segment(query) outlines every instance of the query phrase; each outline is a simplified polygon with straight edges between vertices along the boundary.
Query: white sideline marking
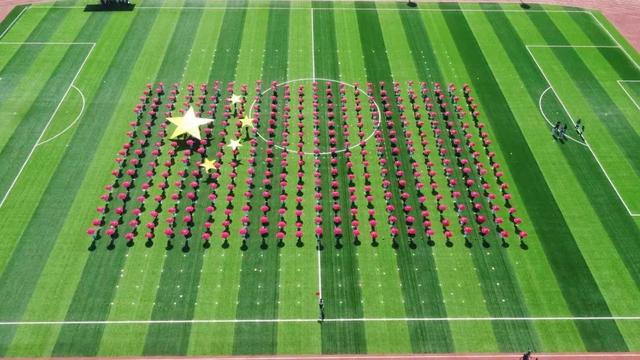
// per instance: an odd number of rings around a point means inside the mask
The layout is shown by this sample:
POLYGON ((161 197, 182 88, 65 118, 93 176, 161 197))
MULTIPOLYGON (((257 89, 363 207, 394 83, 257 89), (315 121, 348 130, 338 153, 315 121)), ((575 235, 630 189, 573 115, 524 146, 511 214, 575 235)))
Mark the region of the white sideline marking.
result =
POLYGON ((0 39, 2 39, 14 25, 17 21, 23 14, 25 11, 29 9, 31 5, 27 5, 9 25, 0 35, 0 39))
POLYGON ((640 109, 640 105, 635 99, 628 91, 624 86, 623 83, 626 82, 640 82, 640 80, 617 80, 618 85, 619 85, 626 94, 634 104, 639 111, 640 109))
POLYGON ((618 41, 611 33, 599 20, 593 13, 592 11, 588 11, 587 13, 591 15, 591 16, 594 20, 600 27, 602 29, 606 32, 611 39, 620 49, 635 66, 638 70, 640 70, 640 66, 635 60, 618 41))
MULTIPOLYGON (((223 324, 230 323, 313 323, 318 322, 318 318, 294 318, 288 319, 284 318, 282 319, 194 319, 172 320, 90 320, 46 321, 6 321, 0 322, 0 326, 15 326, 19 325, 38 326, 61 325, 125 325, 148 324, 214 324, 219 323, 223 324)), ((520 321, 543 321, 547 322, 560 321, 640 321, 640 316, 577 317, 567 316, 550 317, 424 317, 420 318, 414 317, 380 318, 326 318, 323 322, 465 322, 520 321)))
POLYGON ((92 45, 81 65, 78 69, 66 91, 39 135, 28 155, 0 202, 0 207, 1 209, 9 195, 33 154, 43 137, 50 124, 61 107, 65 99, 68 95, 75 82, 95 47, 95 43, 43 43, 35 42, 37 43, 25 42, 21 43, 5 42, 0 42, 0 45, 5 44, 18 45, 16 44, 25 45, 62 45, 60 44, 69 45, 92 45))
POLYGON ((70 85, 80 94, 82 102, 82 106, 80 111, 75 119, 64 129, 57 134, 46 140, 40 142, 35 145, 39 146, 49 142, 57 138, 62 135, 77 123, 82 116, 84 112, 86 103, 86 100, 84 95, 82 91, 74 85, 70 85))
MULTIPOLYGON (((584 144, 589 150, 601 169, 615 192, 630 216, 635 217, 640 217, 640 213, 635 213, 631 211, 624 199, 613 182, 595 153, 584 136, 583 135, 584 144)), ((532 58, 545 79, 547 83, 556 96, 561 105, 575 127, 575 122, 571 114, 553 86, 532 52, 528 44, 526 48, 532 58)), ((617 47, 621 49, 636 66, 640 69, 637 64, 619 44, 617 47)), ((542 96, 548 89, 541 94, 542 96)), ((544 46, 535 46, 539 48, 544 46)), ((610 46, 602 46, 606 48, 610 46)))
MULTIPOLYGON (((543 91, 539 98, 538 105, 539 105, 539 109, 544 118, 548 124, 552 127, 555 125, 549 120, 544 111, 542 105, 542 101, 545 95, 548 91, 552 89, 553 88, 549 87, 543 91)), ((567 138, 582 145, 587 146, 587 144, 568 135, 565 135, 567 138)))

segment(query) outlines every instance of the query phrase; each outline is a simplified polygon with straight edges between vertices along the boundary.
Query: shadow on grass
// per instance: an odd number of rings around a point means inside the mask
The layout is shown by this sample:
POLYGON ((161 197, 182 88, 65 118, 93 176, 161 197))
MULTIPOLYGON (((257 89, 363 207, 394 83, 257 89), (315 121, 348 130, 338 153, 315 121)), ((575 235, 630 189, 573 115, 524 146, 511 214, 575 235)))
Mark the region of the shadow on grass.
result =
POLYGON ((87 4, 84 9, 85 12, 109 12, 113 11, 117 12, 122 11, 133 11, 135 7, 135 4, 111 4, 107 5, 97 4, 87 4))

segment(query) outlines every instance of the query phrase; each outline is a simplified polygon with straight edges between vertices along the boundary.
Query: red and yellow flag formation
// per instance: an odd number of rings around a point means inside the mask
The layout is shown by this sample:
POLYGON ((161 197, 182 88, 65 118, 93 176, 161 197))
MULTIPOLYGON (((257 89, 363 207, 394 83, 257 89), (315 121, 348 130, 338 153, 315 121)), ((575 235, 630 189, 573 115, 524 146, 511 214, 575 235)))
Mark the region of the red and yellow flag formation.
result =
POLYGON ((273 241, 280 246, 293 240, 299 245, 305 241, 345 243, 369 239, 374 246, 383 240, 396 247, 405 242, 410 246, 443 241, 450 245, 457 241, 499 241, 505 246, 512 231, 522 243, 527 235, 518 217, 495 150, 469 86, 463 85, 461 93, 453 84, 446 85, 408 82, 404 87, 399 83, 358 84, 306 81, 279 84, 273 81, 267 88, 258 80, 251 96, 247 85, 227 84, 224 90, 219 82, 200 85, 198 91, 191 83, 183 89, 174 83, 167 93, 164 84, 148 84, 135 108, 126 140, 116 158, 112 181, 105 188, 98 214, 87 231, 94 245, 103 238, 112 246, 123 240, 132 246, 136 239, 145 238, 149 247, 158 239, 187 244, 193 238, 200 238, 207 247, 213 242, 245 248, 255 239, 264 247, 273 241))

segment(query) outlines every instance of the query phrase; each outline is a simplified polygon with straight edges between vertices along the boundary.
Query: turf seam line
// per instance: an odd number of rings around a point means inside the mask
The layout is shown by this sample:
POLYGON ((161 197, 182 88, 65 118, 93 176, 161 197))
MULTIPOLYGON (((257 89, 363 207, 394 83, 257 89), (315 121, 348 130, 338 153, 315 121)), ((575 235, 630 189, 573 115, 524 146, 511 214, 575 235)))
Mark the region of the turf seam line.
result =
MULTIPOLYGON (((69 85, 49 119, 43 128, 43 129, 23 163, 3 197, 0 201, 0 209, 4 204, 32 156, 42 139, 46 131, 58 112, 69 93, 79 75, 93 51, 95 47, 96 43, 62 43, 65 45, 92 45, 69 85)), ((61 43, 32 43, 26 42, 21 45, 60 45, 61 43)), ((0 42, 0 45, 5 44, 14 44, 12 43, 8 43, 0 42)))
MULTIPOLYGON (((25 325, 29 326, 56 325, 109 325, 160 324, 188 324, 243 323, 297 323, 318 322, 318 318, 278 318, 276 319, 194 319, 172 320, 98 320, 42 321, 14 321, 0 322, 0 326, 21 326, 25 325)), ((408 317, 386 318, 325 318, 323 322, 442 322, 440 321, 448 322, 452 321, 461 322, 510 321, 609 321, 640 321, 640 316, 617 316, 595 317, 552 316, 548 317, 408 317)))
POLYGON ((16 22, 20 19, 24 12, 30 8, 32 6, 30 5, 29 5, 23 9, 9 25, 0 35, 0 39, 4 38, 4 37, 13 27, 16 22))
MULTIPOLYGON (((620 200, 630 216, 635 217, 640 217, 640 213, 635 213, 631 211, 624 199, 615 185, 607 172, 592 148, 589 144, 587 140, 583 136, 584 143, 589 150, 601 169, 620 200)), ((532 52, 529 45, 525 45, 526 48, 532 58, 543 76, 549 87, 553 92, 571 121, 575 125, 575 121, 573 117, 555 89, 551 83, 551 82, 532 52)), ((626 53, 627 52, 622 49, 620 45, 616 46, 626 53)), ((632 62, 638 66, 633 60, 630 56, 629 58, 632 62)))

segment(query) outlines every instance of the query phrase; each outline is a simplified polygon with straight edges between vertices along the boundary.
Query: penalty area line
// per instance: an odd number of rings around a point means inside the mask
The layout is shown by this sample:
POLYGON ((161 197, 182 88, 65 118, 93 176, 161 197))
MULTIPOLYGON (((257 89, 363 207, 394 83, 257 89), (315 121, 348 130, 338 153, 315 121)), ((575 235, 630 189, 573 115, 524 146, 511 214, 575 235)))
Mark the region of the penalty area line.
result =
MULTIPOLYGON (((640 217, 640 213, 636 213, 632 212, 607 172, 593 149, 589 144, 586 138, 583 135, 584 144, 590 152, 598 165, 609 182, 612 188, 631 217, 640 217)), ((542 68, 528 45, 525 46, 525 47, 542 75, 547 83, 548 87, 552 90, 558 100, 574 126, 576 124, 573 117, 555 89, 547 75, 542 68)), ((549 89, 547 89, 540 95, 542 96, 549 89)), ((624 49, 619 46, 618 47, 625 53, 624 49)))
MULTIPOLYGON (((95 43, 64 43, 68 45, 86 45, 91 44, 91 47, 70 83, 55 109, 43 128, 27 156, 3 197, 0 201, 0 210, 8 198, 10 194, 34 153, 36 149, 41 143, 42 139, 51 123, 60 109, 64 101, 67 97, 76 80, 87 62, 95 47, 95 43)), ((37 45, 59 45, 59 43, 35 43, 37 45)), ((20 43, 23 45, 34 45, 34 43, 20 43)), ((0 45, 8 43, 0 42, 0 45)))
MULTIPOLYGON (((326 318, 323 322, 483 322, 506 321, 540 321, 544 322, 565 321, 640 321, 640 316, 617 316, 601 317, 597 316, 587 317, 559 316, 551 317, 435 317, 413 318, 409 317, 389 318, 326 318)), ((219 323, 223 324, 230 323, 307 323, 318 322, 318 318, 296 318, 288 319, 195 319, 173 320, 112 320, 44 321, 4 321, 0 322, 0 326, 8 326, 29 325, 33 326, 42 325, 124 325, 149 324, 214 324, 219 323)))
POLYGON ((77 123, 84 113, 86 102, 85 96, 81 90, 72 84, 71 87, 76 90, 81 97, 82 105, 80 110, 76 118, 66 127, 57 134, 47 139, 37 143, 36 146, 39 146, 47 143, 61 136, 72 127, 77 123))

